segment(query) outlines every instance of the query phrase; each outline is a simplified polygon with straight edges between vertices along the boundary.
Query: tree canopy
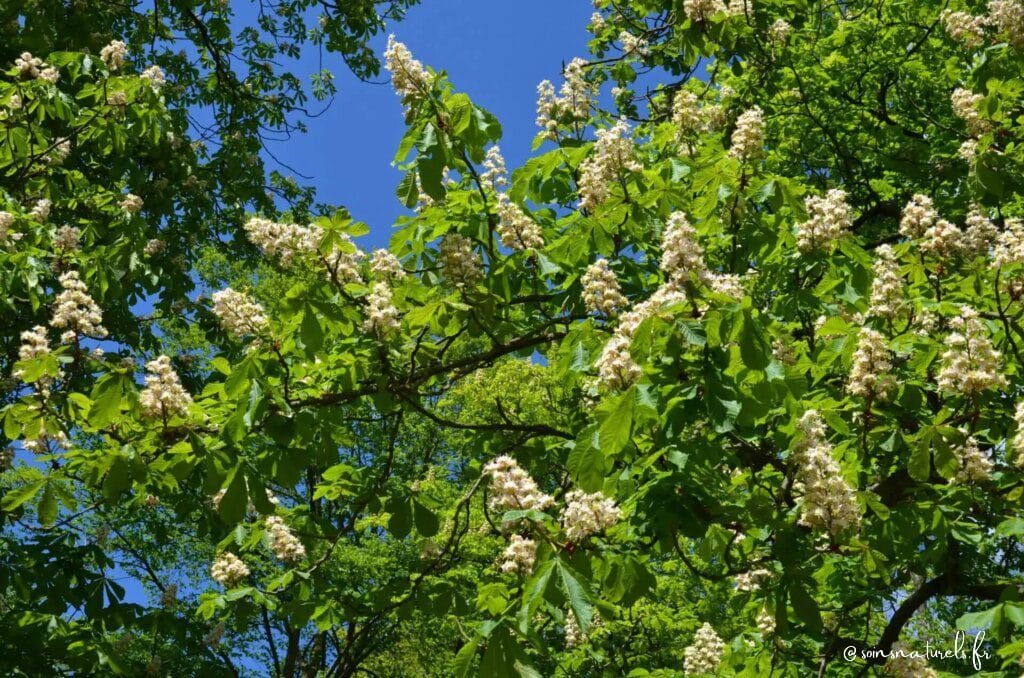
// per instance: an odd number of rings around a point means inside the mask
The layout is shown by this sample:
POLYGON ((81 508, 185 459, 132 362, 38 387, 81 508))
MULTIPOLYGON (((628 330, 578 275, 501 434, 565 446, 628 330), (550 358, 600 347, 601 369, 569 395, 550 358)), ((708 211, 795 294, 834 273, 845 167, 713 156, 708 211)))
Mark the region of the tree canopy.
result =
POLYGON ((259 4, 257 25, 238 27, 228 3, 159 2, 146 11, 116 3, 39 2, 4 11, 8 53, 0 83, 0 267, 4 461, 0 546, 1 667, 10 674, 513 676, 861 676, 1014 675, 1024 657, 1024 365, 1023 2, 810 2, 806 0, 595 0, 589 51, 538 86, 535 152, 520 168, 505 167, 500 121, 392 35, 382 57, 408 130, 395 154, 402 215, 385 250, 363 251, 369 227, 261 161, 267 136, 300 131, 307 103, 334 95, 329 73, 306 84, 280 63, 319 48, 340 56, 358 76, 375 75, 378 61, 368 41, 412 2, 289 2, 259 4), (970 632, 966 653, 953 651, 956 631, 970 632))

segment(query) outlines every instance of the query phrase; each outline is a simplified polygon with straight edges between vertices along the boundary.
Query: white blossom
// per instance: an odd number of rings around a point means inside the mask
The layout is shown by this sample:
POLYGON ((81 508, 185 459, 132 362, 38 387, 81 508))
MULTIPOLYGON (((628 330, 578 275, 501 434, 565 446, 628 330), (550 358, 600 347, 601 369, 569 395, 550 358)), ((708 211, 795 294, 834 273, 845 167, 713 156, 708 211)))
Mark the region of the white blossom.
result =
POLYGON ((469 238, 457 233, 448 233, 442 240, 439 250, 439 261, 444 275, 451 284, 458 287, 465 286, 472 286, 484 276, 480 256, 473 250, 473 242, 469 238))
POLYGON ((493 145, 487 151, 484 162, 484 172, 480 174, 480 179, 483 184, 490 187, 494 192, 499 192, 508 185, 508 179, 505 161, 498 145, 493 145))
POLYGON ((29 218, 38 222, 45 222, 48 218, 51 212, 52 202, 48 199, 39 199, 28 213, 29 218))
POLYGON ((238 338, 248 335, 257 335, 265 331, 269 323, 262 306, 245 293, 227 288, 212 294, 213 312, 217 317, 223 329, 238 338))
POLYGON ((226 588, 233 588, 251 574, 249 569, 242 560, 230 552, 224 552, 216 558, 211 568, 211 576, 213 580, 221 584, 226 588))
POLYGON ((261 248, 267 255, 279 257, 283 265, 289 266, 297 254, 316 252, 323 234, 322 229, 314 225, 304 226, 297 224, 280 223, 260 217, 254 217, 245 223, 244 229, 250 242, 261 248))
POLYGON ((564 636, 565 640, 565 645, 567 649, 572 649, 582 644, 585 640, 585 636, 582 632, 575 614, 570 608, 565 614, 564 636))
POLYGON ((990 248, 998 238, 999 232, 993 223, 985 214, 980 206, 975 204, 971 206, 966 219, 966 224, 962 244, 964 250, 973 256, 979 256, 988 254, 990 248))
POLYGON ((853 355, 851 368, 848 379, 847 390, 853 395, 865 398, 875 396, 884 399, 888 398, 897 387, 896 379, 891 373, 893 368, 889 350, 882 335, 871 328, 865 327, 861 329, 857 345, 853 355))
POLYGON ((991 0, 988 4, 988 22, 1005 35, 1008 42, 1016 48, 1024 48, 1024 3, 1020 0, 991 0))
POLYGON ((123 198, 120 203, 121 209, 129 213, 137 213, 143 208, 143 202, 142 198, 134 194, 128 193, 123 198))
POLYGON ((830 189, 825 197, 809 196, 804 200, 809 217, 807 221, 797 224, 796 229, 797 245, 798 249, 805 252, 817 250, 830 250, 848 232, 852 225, 852 216, 850 207, 846 201, 846 192, 840 189, 830 189))
POLYGON ((401 325, 399 313, 392 300, 392 293, 390 287, 385 282, 376 282, 367 298, 367 317, 364 324, 364 329, 380 339, 385 339, 400 330, 401 325))
POLYGON ((984 29, 988 19, 983 16, 974 16, 966 12, 945 9, 940 16, 944 23, 947 34, 953 39, 962 43, 967 47, 973 49, 982 45, 984 41, 984 29))
POLYGON ((146 364, 147 374, 145 380, 145 388, 141 391, 139 400, 144 416, 150 418, 159 418, 177 415, 185 417, 192 402, 191 397, 181 384, 179 377, 172 367, 169 356, 161 355, 146 364))
POLYGON ((662 256, 660 264, 661 269, 671 280, 704 282, 708 280, 710 274, 705 263, 703 249, 697 240, 697 232, 690 224, 683 212, 676 211, 669 216, 662 238, 662 256))
POLYGON ((978 140, 971 138, 962 142, 957 152, 958 157, 968 162, 972 162, 977 155, 978 149, 978 140))
POLYGON ((648 55, 649 45, 647 40, 624 30, 620 32, 618 39, 622 47, 623 54, 636 54, 642 56, 648 55))
POLYGON ((900 273, 900 268, 894 252, 890 245, 881 245, 876 250, 876 258, 873 265, 874 277, 871 288, 868 315, 877 317, 892 318, 903 312, 907 307, 905 292, 905 283, 900 273))
POLYGON ((140 79, 149 84, 153 91, 159 91, 166 83, 166 77, 164 72, 158 65, 151 65, 140 74, 140 79))
POLYGON ((291 531, 282 518, 275 516, 268 516, 265 521, 270 548, 277 558, 290 563, 296 562, 302 559, 306 553, 305 547, 301 542, 291 531))
POLYGON ((583 290, 583 300, 587 309, 611 317, 617 315, 619 311, 627 306, 628 302, 621 292, 616 275, 611 269, 606 259, 599 259, 588 267, 581 279, 583 290))
POLYGON ((696 134, 704 129, 704 122, 697 95, 685 89, 679 89, 673 98, 672 121, 678 131, 678 136, 682 137, 696 134))
POLYGON ((915 194, 903 209, 899 229, 900 234, 908 238, 914 239, 922 237, 938 218, 933 201, 929 196, 922 194, 915 194))
POLYGON ((630 339, 616 333, 605 345, 596 363, 599 382, 603 385, 614 390, 622 390, 638 380, 641 375, 641 369, 631 356, 629 351, 630 339))
POLYGON ((62 291, 56 296, 56 306, 50 325, 56 328, 68 328, 63 337, 68 342, 74 339, 77 334, 101 338, 107 336, 107 331, 102 324, 102 315, 98 306, 89 294, 86 286, 80 279, 77 271, 69 270, 60 276, 62 291))
POLYGON ((79 250, 81 233, 78 228, 67 225, 62 225, 56 232, 53 238, 53 243, 55 248, 64 252, 70 252, 79 250))
POLYGON ((165 242, 159 239, 149 239, 144 247, 144 254, 151 256, 159 253, 165 249, 165 242))
POLYGON ((759 631, 765 636, 769 636, 774 634, 776 626, 775 616, 769 612, 766 608, 762 608, 758 614, 756 620, 756 624, 759 631))
POLYGON ((100 58, 110 71, 117 71, 124 65, 127 52, 127 45, 122 41, 114 40, 100 50, 100 58))
POLYGON ((11 227, 13 226, 14 218, 10 212, 4 211, 0 211, 0 244, 5 244, 10 235, 11 227))
POLYGON ((771 577, 771 572, 762 568, 752 570, 735 575, 734 584, 736 591, 741 592, 753 592, 759 590, 762 583, 771 577))
POLYGON ((586 80, 584 70, 588 62, 580 58, 574 58, 566 66, 563 73, 563 84, 557 97, 553 84, 546 80, 538 84, 537 125, 542 128, 544 137, 550 139, 556 139, 559 120, 564 118, 571 122, 582 122, 588 120, 596 91, 596 87, 586 80))
POLYGON ((998 234, 993 252, 992 267, 1001 267, 1024 264, 1024 220, 1018 219, 1007 219, 1005 223, 1005 230, 998 234))
POLYGON ((702 22, 707 20, 716 14, 727 10, 727 6, 723 0, 683 0, 683 5, 684 11, 687 17, 696 22, 702 22))
POLYGON ((981 117, 978 107, 984 96, 963 88, 956 88, 951 96, 951 102, 954 114, 965 121, 969 134, 976 136, 983 134, 990 129, 989 121, 981 117))
POLYGON ((394 35, 390 35, 385 52, 385 67, 391 74, 392 84, 396 92, 403 97, 416 97, 422 95, 432 84, 433 78, 420 62, 414 58, 406 45, 396 40, 394 35))
POLYGON ((1014 419, 1016 426, 1016 431, 1010 444, 1012 451, 1015 456, 1010 457, 1009 450, 1007 456, 1011 463, 1019 468, 1024 468, 1024 400, 1019 400, 1015 408, 1014 419))
POLYGON ((792 446, 791 461, 796 467, 796 480, 795 489, 802 494, 800 523, 815 530, 822 530, 838 535, 851 527, 858 528, 860 523, 860 514, 854 491, 843 476, 838 462, 834 459, 831 445, 827 441, 825 427, 821 417, 816 410, 807 410, 797 425, 802 435, 792 446))
POLYGON ((777 19, 769 29, 769 37, 772 42, 778 44, 785 42, 788 36, 791 31, 792 27, 788 22, 783 19, 777 19))
POLYGON ((631 339, 636 329, 643 320, 654 315, 664 307, 675 304, 685 302, 687 298, 685 293, 677 281, 669 281, 660 286, 648 299, 636 305, 627 312, 623 313, 619 319, 619 323, 615 335, 631 339))
POLYGON ((625 120, 620 119, 613 127, 596 131, 597 137, 590 154, 580 165, 579 193, 581 209, 591 210, 605 202, 609 194, 609 184, 617 180, 623 171, 638 172, 644 169, 636 158, 634 143, 629 137, 629 127, 625 120))
POLYGON ((694 636, 692 644, 684 649, 684 672, 686 676, 716 673, 723 657, 725 644, 715 631, 711 625, 705 622, 698 630, 694 636))
POLYGON ((745 162, 759 160, 764 154, 764 126, 763 111, 756 106, 741 114, 737 120, 736 127, 732 134, 730 147, 728 152, 729 156, 745 162))
POLYGON ((957 460, 960 468, 953 481, 960 483, 978 483, 990 479, 994 464, 989 454, 981 451, 977 441, 973 436, 967 436, 963 444, 952 446, 953 455, 957 460))
POLYGON ((592 535, 600 533, 618 523, 621 518, 621 511, 615 504, 613 500, 598 492, 588 494, 580 490, 572 490, 565 497, 566 504, 560 514, 560 521, 569 540, 575 542, 580 542, 592 535))
POLYGON ((23 52, 19 57, 15 59, 15 67, 19 69, 20 73, 23 77, 34 78, 39 77, 40 69, 45 65, 42 60, 28 52, 23 52))
POLYGON ((43 80, 55 85, 60 80, 60 73, 56 68, 48 67, 42 70, 39 74, 39 79, 43 80))
POLYGON ((514 458, 504 455, 491 460, 482 471, 491 477, 489 489, 488 507, 492 512, 502 513, 513 510, 535 510, 542 511, 553 504, 553 497, 542 492, 536 482, 518 463, 514 458))
POLYGON ((924 232, 924 240, 920 245, 921 250, 946 258, 961 250, 963 246, 963 233, 956 225, 944 219, 939 218, 924 232))
POLYGON ((510 538, 509 543, 503 552, 499 569, 503 572, 513 574, 527 575, 532 572, 536 557, 537 545, 535 541, 514 533, 510 538))
POLYGON ((370 265, 372 272, 377 279, 385 281, 399 281, 406 277, 406 273, 397 257, 387 249, 378 249, 373 252, 370 265))
POLYGON ((505 194, 500 194, 498 204, 499 223, 497 228, 497 232, 504 246, 517 251, 543 248, 544 244, 543 232, 540 226, 517 205, 509 200, 505 194))
POLYGON ((1001 373, 1001 356, 994 348, 990 338, 976 311, 964 305, 961 309, 961 315, 950 320, 950 326, 953 331, 945 340, 947 348, 941 358, 941 365, 937 378, 937 383, 940 389, 946 392, 970 396, 992 388, 999 388, 1006 385, 1006 379, 1001 373))

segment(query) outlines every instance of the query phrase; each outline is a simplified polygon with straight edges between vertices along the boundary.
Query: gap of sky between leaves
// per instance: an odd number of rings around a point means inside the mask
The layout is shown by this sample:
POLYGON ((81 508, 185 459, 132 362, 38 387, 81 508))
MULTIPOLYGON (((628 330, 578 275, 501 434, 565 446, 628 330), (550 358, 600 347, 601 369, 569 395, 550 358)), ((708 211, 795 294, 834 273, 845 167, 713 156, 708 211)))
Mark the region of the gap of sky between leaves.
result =
MULTIPOLYGON (((514 2, 493 2, 489 0, 426 0, 410 9, 405 19, 387 27, 424 65, 447 71, 454 86, 497 117, 503 126, 502 152, 511 171, 528 159, 535 133, 536 86, 545 78, 560 86, 562 65, 577 56, 586 57, 589 36, 586 27, 594 8, 588 0, 518 0, 514 2)), ((372 231, 358 241, 363 250, 387 246, 396 217, 407 212, 394 195, 403 174, 391 162, 405 130, 401 101, 391 88, 386 70, 371 84, 355 79, 338 57, 325 52, 323 65, 333 71, 339 94, 324 115, 306 120, 308 131, 281 142, 271 142, 269 149, 280 161, 310 179, 294 176, 300 184, 316 186, 318 201, 347 207, 356 220, 367 223, 372 231)), ((303 61, 288 65, 305 79, 321 67, 310 51, 303 61)), ((240 2, 236 9, 239 26, 251 20, 252 5, 240 2)), ((386 35, 372 43, 382 61, 386 35)), ((268 166, 288 175, 292 173, 268 159, 268 166)))

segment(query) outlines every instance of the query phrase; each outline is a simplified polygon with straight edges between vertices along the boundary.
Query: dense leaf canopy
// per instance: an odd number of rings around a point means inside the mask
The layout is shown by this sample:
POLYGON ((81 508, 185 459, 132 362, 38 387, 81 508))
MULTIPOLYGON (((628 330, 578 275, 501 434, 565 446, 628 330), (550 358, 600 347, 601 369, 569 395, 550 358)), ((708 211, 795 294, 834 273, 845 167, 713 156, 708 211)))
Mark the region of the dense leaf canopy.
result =
MULTIPOLYGON (((5 671, 201 675, 738 675, 1007 675, 1020 671, 1024 550, 1024 209, 1022 194, 1024 3, 595 0, 590 56, 567 63, 555 83, 540 83, 534 155, 519 169, 504 166, 499 121, 392 37, 383 56, 408 130, 394 158, 404 174, 395 195, 410 211, 395 223, 389 250, 362 251, 367 226, 262 166, 262 135, 299 129, 305 87, 274 61, 313 45, 339 53, 360 76, 377 69, 366 40, 410 3, 283 2, 261 15, 258 27, 234 32, 226 4, 173 2, 142 14, 116 4, 35 3, 7 25, 10 68, 0 77, 1 279, 6 377, 0 589, 5 671), (986 631, 972 652, 905 657, 910 650, 953 650, 955 631, 986 631), (143 588, 134 598, 117 582, 127 576, 143 588)), ((314 99, 332 95, 328 76, 313 81, 314 99)))

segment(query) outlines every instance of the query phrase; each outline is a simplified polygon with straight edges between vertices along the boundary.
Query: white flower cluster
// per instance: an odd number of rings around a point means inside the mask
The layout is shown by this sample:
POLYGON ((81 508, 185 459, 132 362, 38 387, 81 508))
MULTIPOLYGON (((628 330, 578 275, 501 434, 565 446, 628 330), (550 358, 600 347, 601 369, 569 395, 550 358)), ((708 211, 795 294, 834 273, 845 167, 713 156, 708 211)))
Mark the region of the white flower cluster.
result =
POLYGON ((831 445, 827 442, 824 422, 816 410, 807 410, 798 423, 802 438, 792 446, 792 461, 796 466, 797 489, 803 492, 802 510, 799 523, 816 530, 826 530, 836 536, 851 527, 859 528, 860 514, 854 491, 842 475, 841 468, 834 458, 831 445))
POLYGON ((587 309, 593 312, 601 313, 609 317, 614 317, 622 309, 628 305, 628 301, 622 294, 615 272, 611 270, 606 259, 598 259, 588 267, 581 279, 583 290, 583 299, 587 309))
POLYGON ((756 620, 756 624, 759 631, 765 636, 769 636, 775 633, 776 625, 775 616, 769 612, 766 608, 762 608, 758 614, 756 620))
POLYGON ((680 282, 687 281, 706 282, 710 275, 705 262, 703 249, 698 242, 696 230, 691 226, 683 212, 676 211, 669 216, 662 238, 662 256, 659 267, 671 280, 680 282))
POLYGON ((482 264, 479 255, 474 251, 472 242, 469 238, 457 233, 448 233, 443 238, 439 248, 439 259, 444 275, 451 284, 458 287, 474 285, 483 275, 482 264))
POLYGON ((848 391, 853 395, 866 398, 876 396, 882 399, 888 398, 897 387, 896 379, 891 373, 893 367, 884 337, 878 332, 870 328, 865 327, 861 329, 857 345, 853 355, 851 368, 848 379, 848 391))
POLYGON ((297 224, 278 223, 264 218, 254 217, 245 224, 244 229, 249 240, 260 248, 267 254, 273 256, 279 256, 285 266, 290 265, 296 254, 317 251, 322 235, 322 230, 315 226, 304 226, 297 224))
POLYGON ((908 238, 914 239, 922 237, 927 229, 931 227, 938 218, 933 201, 929 196, 922 194, 914 194, 903 210, 899 227, 900 234, 908 238))
POLYGON ((513 250, 539 249, 544 246, 544 239, 541 227, 518 206, 510 201, 506 194, 502 193, 498 197, 498 208, 499 222, 497 231, 503 245, 513 250))
POLYGON ((547 80, 542 81, 537 88, 538 95, 536 123, 543 131, 545 138, 554 140, 557 136, 558 121, 564 118, 571 122, 582 122, 588 120, 596 91, 595 86, 588 82, 585 77, 584 69, 587 64, 586 60, 576 57, 566 65, 563 75, 563 84, 557 97, 553 84, 547 80))
POLYGON ((634 145, 629 136, 629 126, 625 120, 620 119, 613 127, 597 131, 593 148, 589 157, 580 164, 579 193, 581 197, 580 209, 592 210, 607 199, 609 192, 609 184, 617 179, 622 171, 639 172, 644 168, 636 158, 634 145))
POLYGON ((993 243, 997 240, 999 232, 993 223, 985 214, 979 205, 972 205, 966 218, 966 226, 963 239, 963 249, 972 256, 987 255, 993 243))
POLYGON ((685 302, 687 298, 685 293, 677 282, 670 281, 660 286, 648 299, 638 304, 620 317, 616 333, 628 339, 632 338, 639 324, 659 311, 663 307, 678 303, 685 302))
POLYGON ((962 142, 961 146, 958 148, 957 155, 962 159, 970 163, 976 157, 978 149, 978 140, 970 138, 962 142))
POLYGON ((963 88, 956 88, 951 95, 951 102, 954 114, 965 121, 969 134, 973 136, 978 136, 985 133, 990 127, 989 121, 981 117, 978 106, 984 96, 963 88))
POLYGON ((709 278, 708 283, 712 291, 718 294, 724 295, 736 300, 742 300, 746 292, 743 283, 743 277, 736 274, 714 274, 709 278))
POLYGON ((769 38, 773 43, 778 44, 785 42, 793 27, 788 22, 783 19, 777 19, 771 26, 769 29, 769 38))
POLYGON ((624 54, 634 54, 642 56, 647 56, 649 49, 649 44, 647 40, 624 30, 620 32, 618 39, 622 46, 622 50, 624 54))
POLYGON ((764 124, 763 111, 756 106, 741 114, 737 120, 736 126, 731 137, 731 145, 728 152, 729 156, 744 162, 759 160, 764 154, 764 124))
POLYGON ((396 41, 395 36, 390 35, 385 52, 385 67, 391 74, 392 84, 396 92, 403 97, 415 97, 420 95, 432 85, 433 77, 418 60, 414 59, 410 51, 405 44, 396 41))
POLYGON ((673 98, 672 115, 672 123, 677 128, 677 132, 680 137, 696 134, 706 129, 706 123, 699 104, 699 99, 696 94, 684 89, 679 89, 673 98))
POLYGON ((0 472, 6 471, 13 467, 15 459, 15 452, 12 446, 7 446, 0 451, 0 472))
POLYGON ((998 234, 993 252, 992 267, 1002 267, 1017 264, 1024 264, 1024 220, 1018 219, 1006 219, 1005 230, 998 234))
POLYGON ((981 451, 977 441, 973 436, 967 436, 963 444, 953 446, 952 451, 959 464, 960 468, 954 481, 960 483, 977 483, 986 481, 990 478, 994 465, 990 455, 981 451))
POLYGON ((140 74, 140 79, 147 83, 155 91, 159 91, 166 83, 166 76, 163 70, 158 65, 151 65, 140 74))
POLYGON ((937 384, 943 391, 965 395, 973 395, 992 388, 998 388, 1006 385, 1006 379, 1000 372, 1000 353, 995 350, 986 330, 974 309, 963 305, 961 315, 950 320, 950 325, 953 331, 944 341, 948 348, 941 357, 941 366, 937 378, 937 384))
POLYGON ((847 233, 852 225, 851 207, 846 203, 846 192, 840 189, 830 189, 825 197, 809 196, 805 200, 805 205, 810 219, 795 226, 798 249, 805 252, 817 250, 829 250, 847 233))
POLYGON ((60 76, 58 71, 54 68, 47 65, 40 59, 27 52, 23 52, 15 61, 15 67, 18 68, 22 77, 31 78, 36 78, 44 80, 54 84, 59 81, 60 76))
MULTIPOLYGON (((339 233, 338 237, 346 245, 344 249, 335 245, 329 255, 325 257, 323 262, 331 276, 340 282, 362 282, 362 277, 359 268, 361 261, 365 258, 365 253, 357 247, 347 234, 339 233)), ((319 241, 320 228, 314 225, 308 227, 318 233, 317 240, 319 241)))
POLYGON ((292 563, 296 562, 304 557, 306 553, 305 547, 301 542, 291 531, 282 518, 275 516, 268 516, 265 521, 271 551, 281 560, 292 563))
POLYGON ((616 333, 605 345, 596 363, 600 384, 614 390, 623 390, 640 378, 641 374, 641 368, 633 359, 629 351, 630 338, 616 333))
POLYGON ((566 504, 560 514, 560 520, 568 539, 573 542, 580 542, 592 535, 597 534, 615 525, 621 518, 621 511, 615 504, 613 500, 606 497, 599 492, 589 494, 579 490, 573 490, 566 495, 565 500, 566 504))
POLYGON ((137 213, 143 208, 143 202, 142 198, 135 194, 127 193, 120 202, 121 209, 129 213, 137 213))
POLYGON ((481 173, 480 178, 482 183, 490 187, 494 192, 499 192, 508 185, 507 171, 505 161, 498 145, 493 145, 487 151, 484 162, 484 172, 481 173))
POLYGON ((50 323, 51 327, 68 329, 60 336, 63 343, 71 343, 79 335, 103 338, 108 334, 102 323, 102 316, 98 306, 89 294, 86 286, 80 279, 77 271, 69 270, 60 276, 60 282, 63 289, 56 297, 56 307, 50 323))
POLYGON ((59 430, 53 433, 49 433, 44 428, 36 438, 25 440, 21 443, 25 449, 35 454, 44 454, 52 451, 56 453, 70 449, 71 445, 69 439, 64 431, 59 430))
POLYGON ((178 376, 171 365, 170 358, 165 355, 161 355, 146 364, 147 375, 145 379, 146 385, 140 394, 139 401, 143 411, 143 415, 150 418, 161 418, 175 415, 186 416, 193 400, 181 384, 178 376))
POLYGON ((370 267, 373 274, 377 279, 385 281, 399 281, 405 278, 406 274, 399 259, 387 249, 378 249, 373 252, 371 260, 370 267))
POLYGON ((383 282, 374 283, 371 293, 367 296, 367 317, 364 324, 364 329, 380 339, 385 339, 399 330, 401 326, 399 312, 392 300, 392 292, 389 286, 383 282))
POLYGON ((504 455, 494 459, 484 467, 484 473, 491 476, 490 491, 488 506, 491 511, 503 513, 512 510, 526 510, 535 509, 541 511, 553 505, 553 497, 542 492, 536 482, 518 463, 514 458, 504 455))
POLYGON ((48 199, 42 198, 44 199, 39 199, 28 213, 28 216, 35 221, 40 222, 45 222, 49 217, 53 203, 48 199))
POLYGON ((514 533, 510 538, 509 543, 503 552, 499 569, 503 572, 513 574, 528 575, 533 569, 536 557, 537 544, 534 540, 514 533))
MULTIPOLYGON (((18 361, 27 361, 42 357, 50 353, 50 349, 45 326, 37 325, 31 329, 22 332, 20 336, 22 344, 19 346, 18 361)), ((48 376, 40 376, 35 383, 39 394, 44 398, 49 398, 53 378, 48 376)), ((21 369, 13 371, 12 376, 17 379, 23 379, 24 373, 21 369)))
POLYGON ((736 591, 741 592, 753 592, 759 590, 762 583, 771 577, 771 572, 762 568, 752 570, 738 574, 734 579, 734 583, 736 591))
POLYGON ((893 645, 890 656, 883 669, 886 674, 898 678, 938 678, 937 672, 929 666, 926 659, 919 653, 914 653, 912 649, 901 641, 893 645))
POLYGON ((582 644, 586 639, 578 623, 575 613, 570 609, 566 611, 564 629, 565 645, 567 649, 572 649, 582 644))
POLYGON ((80 241, 81 233, 78 228, 67 225, 62 225, 56 232, 53 238, 53 243, 55 248, 63 252, 70 252, 77 251, 80 247, 80 241))
POLYGON ((705 622, 698 630, 694 636, 692 644, 684 650, 684 671, 687 676, 693 675, 714 674, 717 670, 723 656, 725 644, 715 631, 711 625, 705 622))
POLYGON ((929 252, 941 257, 948 257, 962 249, 963 245, 963 232, 955 225, 945 219, 939 218, 924 232, 924 241, 920 246, 921 251, 929 252))
POLYGON ((606 21, 603 15, 599 12, 594 12, 591 16, 589 23, 589 28, 590 32, 595 34, 600 32, 606 27, 606 21))
POLYGON ((13 225, 14 219, 13 215, 7 211, 0 211, 0 244, 5 244, 9 237, 12 225, 13 225))
POLYGON ((238 338, 248 335, 257 335, 264 331, 268 325, 269 321, 265 314, 263 307, 248 295, 229 288, 213 293, 213 312, 217 317, 223 329, 238 338))
POLYGON ((1010 460, 1012 464, 1020 468, 1024 468, 1024 399, 1017 403, 1015 410, 1014 419, 1017 429, 1012 441, 1012 451, 1016 456, 1010 460))
POLYGON ((981 46, 984 40, 984 29, 987 21, 985 16, 974 16, 966 12, 945 9, 940 16, 944 23, 947 34, 953 39, 962 43, 967 47, 973 49, 981 46))
POLYGON ((161 252, 165 249, 165 244, 163 240, 159 239, 149 239, 144 247, 144 253, 148 256, 152 256, 161 252))
POLYGON ((729 0, 728 5, 722 0, 683 0, 684 13, 692 20, 698 22, 706 21, 715 15, 724 12, 734 16, 745 13, 745 4, 752 4, 752 0, 729 0))
POLYGON ((988 22, 1005 35, 1009 43, 1017 48, 1024 48, 1024 3, 1020 0, 991 0, 988 4, 988 22))
POLYGON ((228 588, 232 588, 244 580, 250 573, 249 569, 242 560, 230 552, 224 552, 217 557, 211 568, 211 577, 217 582, 228 588))
POLYGON ((114 40, 100 50, 100 58, 110 71, 117 71, 124 65, 127 52, 127 45, 122 41, 114 40))

